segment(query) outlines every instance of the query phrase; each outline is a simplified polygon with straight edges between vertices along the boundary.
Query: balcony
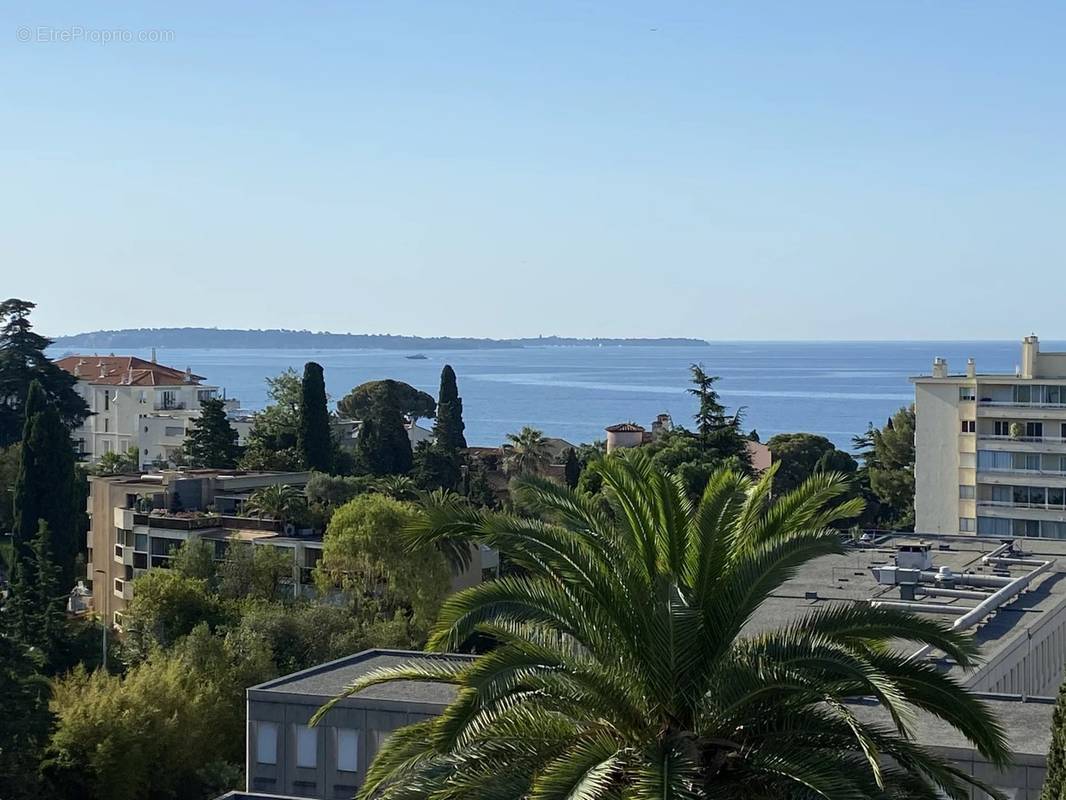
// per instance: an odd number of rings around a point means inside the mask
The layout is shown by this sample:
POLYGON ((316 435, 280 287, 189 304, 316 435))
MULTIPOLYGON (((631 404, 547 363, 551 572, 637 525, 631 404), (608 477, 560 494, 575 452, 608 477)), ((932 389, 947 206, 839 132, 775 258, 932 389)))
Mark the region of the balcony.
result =
POLYGON ((187 404, 183 401, 174 400, 170 401, 156 401, 153 405, 153 410, 159 411, 186 410, 187 404))

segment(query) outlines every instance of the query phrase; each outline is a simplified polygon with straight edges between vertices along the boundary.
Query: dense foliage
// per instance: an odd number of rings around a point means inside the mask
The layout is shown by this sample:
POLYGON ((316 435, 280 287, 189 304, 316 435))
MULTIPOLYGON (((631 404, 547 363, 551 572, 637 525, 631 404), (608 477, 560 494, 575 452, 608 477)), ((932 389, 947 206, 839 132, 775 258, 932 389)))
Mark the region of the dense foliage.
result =
POLYGON ((1052 716, 1051 731, 1051 741, 1047 758, 1047 770, 1044 784, 1041 791, 1040 800, 1066 800, 1066 681, 1059 688, 1052 716))
POLYGON ((868 487, 877 507, 875 523, 878 527, 897 530, 913 530, 915 521, 914 511, 915 479, 914 473, 915 457, 914 435, 915 431, 915 415, 913 407, 903 407, 889 418, 881 430, 871 425, 865 434, 855 437, 855 444, 863 464, 859 475, 868 487))
POLYGON ((462 417, 463 404, 458 392, 456 376, 452 367, 446 364, 442 369, 437 404, 437 413, 434 431, 436 443, 447 452, 453 452, 466 448, 467 444, 464 435, 465 424, 462 417))
POLYGON ((67 430, 73 430, 90 414, 85 402, 75 390, 76 379, 53 362, 44 352, 52 340, 33 332, 29 316, 36 305, 31 302, 12 298, 0 303, 0 447, 10 446, 21 438, 26 418, 26 403, 31 383, 37 381, 67 430))
POLYGON ((471 663, 440 660, 378 671, 356 681, 346 694, 392 680, 440 681, 458 686, 457 698, 441 716, 400 729, 381 749, 359 793, 359 798, 442 797, 485 798, 562 797, 674 800, 704 798, 905 798, 966 797, 979 780, 913 742, 908 721, 916 708, 941 719, 961 732, 991 764, 1004 765, 1009 756, 1003 731, 983 704, 933 665, 908 659, 910 643, 937 647, 963 666, 973 665, 977 648, 972 638, 941 623, 894 609, 848 604, 829 604, 776 628, 750 630, 748 623, 770 594, 813 558, 844 552, 842 538, 826 526, 839 516, 857 514, 862 501, 836 502, 844 488, 835 475, 818 475, 771 504, 772 470, 757 482, 727 469, 716 472, 695 504, 682 481, 637 452, 596 463, 608 508, 545 480, 528 479, 521 490, 526 504, 539 510, 535 518, 462 510, 428 516, 415 533, 419 544, 460 535, 499 549, 523 570, 457 593, 447 600, 429 639, 430 649, 451 652, 479 632, 496 638, 497 649, 471 663), (856 714, 848 702, 874 696, 891 714, 876 723, 856 714))
POLYGON ((409 473, 413 464, 413 454, 402 411, 397 400, 394 388, 386 383, 373 397, 371 405, 360 426, 356 447, 356 463, 361 472, 379 476, 409 473))
POLYGON ((314 362, 306 362, 301 387, 301 397, 298 434, 298 445, 304 468, 328 472, 332 468, 333 456, 333 444, 331 434, 326 392, 322 366, 314 362))
POLYGON ((231 469, 235 467, 241 454, 241 449, 238 445, 238 434, 230 422, 225 409, 225 401, 220 398, 211 398, 201 402, 199 415, 192 428, 186 435, 182 449, 190 466, 197 468, 231 469))
POLYGON ((437 405, 432 396, 404 382, 389 379, 366 382, 354 388, 337 403, 337 410, 340 415, 351 419, 362 420, 371 412, 375 400, 382 391, 391 391, 401 414, 413 421, 422 418, 431 418, 435 416, 437 405))
POLYGON ((268 393, 271 400, 267 407, 254 415, 252 428, 248 435, 245 451, 239 462, 242 469, 291 471, 302 469, 302 459, 298 445, 298 436, 302 390, 300 378, 294 370, 289 369, 275 377, 267 379, 268 393))

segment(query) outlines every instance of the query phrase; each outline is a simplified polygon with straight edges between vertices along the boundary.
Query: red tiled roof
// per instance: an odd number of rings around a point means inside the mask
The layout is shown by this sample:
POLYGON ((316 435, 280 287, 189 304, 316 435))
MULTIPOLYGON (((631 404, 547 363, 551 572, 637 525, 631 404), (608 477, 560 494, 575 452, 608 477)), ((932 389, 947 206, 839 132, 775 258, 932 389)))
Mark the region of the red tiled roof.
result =
POLYGON ((612 433, 624 432, 637 433, 635 432, 643 433, 645 429, 642 426, 629 422, 612 425, 606 428, 605 431, 612 433))
POLYGON ((62 369, 75 376, 92 384, 109 385, 129 385, 144 386, 178 385, 190 382, 197 385, 204 377, 132 356, 85 356, 73 355, 60 359, 55 363, 62 369))

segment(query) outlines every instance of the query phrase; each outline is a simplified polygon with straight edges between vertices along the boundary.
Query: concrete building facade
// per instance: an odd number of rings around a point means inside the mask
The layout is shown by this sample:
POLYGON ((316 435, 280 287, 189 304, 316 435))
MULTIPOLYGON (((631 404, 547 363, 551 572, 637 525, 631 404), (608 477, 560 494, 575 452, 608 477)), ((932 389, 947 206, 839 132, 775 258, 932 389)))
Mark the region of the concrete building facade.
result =
POLYGON ((911 378, 915 386, 915 499, 916 529, 923 532, 1066 538, 1066 353, 1041 353, 1037 336, 1025 337, 1016 374, 980 374, 971 358, 963 374, 950 374, 946 360, 935 358, 931 375, 911 378))
MULTIPOLYGON (((57 365, 77 378, 76 390, 88 404, 91 414, 72 435, 83 459, 93 464, 108 452, 125 454, 132 449, 137 449, 139 467, 169 464, 199 414, 202 401, 219 397, 219 387, 202 384, 203 378, 188 369, 184 371, 132 356, 71 355, 58 360, 57 365)), ((250 427, 250 421, 239 413, 239 401, 227 398, 225 406, 242 442, 250 427)))

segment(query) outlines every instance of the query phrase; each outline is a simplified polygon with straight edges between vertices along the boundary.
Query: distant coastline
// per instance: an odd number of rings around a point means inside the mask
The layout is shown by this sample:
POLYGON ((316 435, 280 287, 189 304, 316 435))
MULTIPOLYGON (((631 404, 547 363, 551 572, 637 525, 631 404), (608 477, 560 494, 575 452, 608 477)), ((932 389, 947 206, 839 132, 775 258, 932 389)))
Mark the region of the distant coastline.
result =
POLYGON ((146 328, 96 331, 57 337, 52 348, 64 350, 116 350, 128 348, 144 349, 150 347, 177 348, 250 349, 384 349, 396 350, 493 349, 554 346, 559 347, 594 346, 643 346, 648 347, 707 346, 706 340, 687 338, 581 338, 552 336, 528 338, 498 339, 463 337, 425 337, 382 334, 356 334, 303 331, 280 329, 250 330, 206 328, 146 328))

